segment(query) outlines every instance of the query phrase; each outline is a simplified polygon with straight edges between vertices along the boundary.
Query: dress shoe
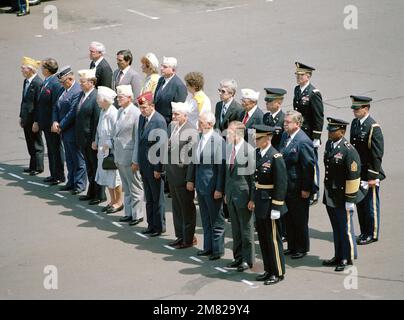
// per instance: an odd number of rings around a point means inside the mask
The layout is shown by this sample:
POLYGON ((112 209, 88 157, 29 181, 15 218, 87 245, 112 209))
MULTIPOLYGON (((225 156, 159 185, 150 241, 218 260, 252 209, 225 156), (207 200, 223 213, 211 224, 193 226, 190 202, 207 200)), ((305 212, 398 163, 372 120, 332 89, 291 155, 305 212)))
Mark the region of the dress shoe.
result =
POLYGON ((134 226, 132 225, 136 225, 140 223, 145 219, 143 218, 138 218, 140 219, 135 219, 130 222, 129 221, 129 225, 134 226))
POLYGON ((115 213, 120 211, 123 210, 124 206, 123 203, 121 206, 117 207, 110 206, 106 211, 107 214, 115 213))
POLYGON ((105 212, 110 208, 112 207, 111 204, 109 204, 105 206, 101 209, 101 212, 105 212))
POLYGON ((283 254, 286 255, 293 255, 295 252, 293 250, 287 249, 283 251, 283 254))
POLYGON ((349 265, 352 265, 352 261, 345 260, 341 260, 338 264, 335 269, 336 272, 340 272, 345 270, 344 269, 349 265))
POLYGON ((22 172, 27 173, 31 173, 29 172, 34 171, 29 168, 26 168, 22 170, 24 171, 22 172))
POLYGON ((180 244, 179 244, 175 246, 173 246, 177 249, 183 249, 193 247, 193 244, 191 243, 182 243, 180 244))
POLYGON ((91 197, 87 195, 81 195, 83 196, 79 196, 79 200, 82 201, 87 201, 91 199, 91 197))
POLYGON ((212 254, 209 258, 209 260, 214 261, 212 260, 217 260, 221 258, 221 255, 219 254, 212 254))
POLYGON ((59 191, 69 191, 73 190, 73 187, 65 185, 66 186, 61 186, 59 189, 59 191))
POLYGON ((52 176, 49 176, 45 178, 44 177, 43 182, 47 183, 51 182, 55 180, 52 176))
POLYGON ((43 170, 33 170, 29 172, 30 177, 31 176, 34 176, 39 174, 43 172, 43 170))
POLYGON ((65 182, 65 179, 54 179, 48 183, 50 184, 48 185, 57 185, 61 183, 65 182))
POLYGON ((211 255, 212 251, 208 250, 201 250, 197 252, 197 255, 200 256, 207 256, 211 255))
POLYGON ((29 15, 30 13, 30 11, 28 10, 26 11, 19 11, 17 14, 18 17, 25 16, 25 15, 29 15))
POLYGON ((256 277, 256 281, 264 281, 268 280, 271 276, 268 272, 264 272, 263 274, 259 275, 256 277))
POLYGON ((121 222, 128 222, 132 221, 132 217, 130 216, 126 216, 122 217, 118 220, 121 222))
POLYGON ((236 260, 235 260, 231 262, 226 265, 226 268, 230 268, 237 269, 242 263, 242 261, 236 260))
POLYGON ((106 200, 97 199, 93 199, 89 201, 88 204, 90 205, 94 205, 98 204, 102 202, 105 202, 106 200))
POLYGON ((177 239, 167 244, 170 246, 176 246, 183 243, 183 239, 181 238, 177 238, 177 239))
POLYGON ((301 253, 303 252, 296 252, 296 253, 291 255, 291 258, 294 259, 298 259, 302 258, 308 254, 305 252, 301 253))
POLYGON ((75 189, 74 188, 71 192, 72 195, 76 195, 81 193, 82 191, 83 193, 83 190, 75 189))
POLYGON ((359 239, 357 242, 358 245, 366 245, 371 243, 376 242, 379 240, 377 239, 372 238, 372 236, 367 236, 369 237, 362 237, 362 239, 359 239))
POLYGON ((161 235, 161 232, 154 232, 150 234, 150 237, 156 237, 161 235))
POLYGON ((284 279, 284 275, 278 276, 273 275, 269 277, 269 279, 264 282, 264 285, 273 285, 283 280, 284 279))
POLYGON ((237 271, 240 272, 242 272, 252 267, 252 265, 247 264, 249 263, 244 262, 242 263, 237 267, 237 271))
POLYGON ((322 263, 323 266, 337 266, 339 262, 339 259, 335 257, 331 258, 333 259, 328 260, 324 260, 322 263))
POLYGON ((150 234, 154 232, 152 229, 146 229, 141 232, 143 234, 150 234))

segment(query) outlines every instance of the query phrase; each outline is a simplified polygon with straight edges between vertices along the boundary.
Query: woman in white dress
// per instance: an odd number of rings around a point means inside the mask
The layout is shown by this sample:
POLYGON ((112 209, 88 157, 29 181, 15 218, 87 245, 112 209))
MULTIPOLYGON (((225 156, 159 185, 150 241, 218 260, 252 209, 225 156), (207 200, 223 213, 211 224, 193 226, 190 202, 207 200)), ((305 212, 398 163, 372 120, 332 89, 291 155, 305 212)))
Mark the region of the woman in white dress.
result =
POLYGON ((113 213, 123 209, 122 192, 121 181, 118 170, 104 170, 102 167, 102 163, 104 158, 109 155, 109 152, 112 147, 112 138, 113 132, 117 119, 118 111, 113 104, 116 94, 113 90, 107 87, 99 86, 98 88, 97 101, 98 105, 102 109, 99 118, 95 141, 92 146, 93 150, 98 150, 97 157, 98 163, 95 181, 100 185, 106 186, 108 189, 110 197, 110 203, 101 210, 107 213, 113 213))

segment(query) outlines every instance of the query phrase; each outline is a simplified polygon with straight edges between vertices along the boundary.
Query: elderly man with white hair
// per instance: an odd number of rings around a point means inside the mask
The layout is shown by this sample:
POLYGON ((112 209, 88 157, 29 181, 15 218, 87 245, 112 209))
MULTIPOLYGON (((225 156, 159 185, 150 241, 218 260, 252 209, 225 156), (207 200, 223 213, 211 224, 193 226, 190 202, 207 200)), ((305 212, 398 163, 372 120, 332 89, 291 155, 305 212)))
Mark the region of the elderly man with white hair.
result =
POLYGON ((30 158, 29 168, 23 170, 31 175, 35 175, 44 171, 44 148, 42 138, 42 131, 38 131, 34 132, 33 127, 38 98, 42 84, 42 79, 37 75, 37 71, 40 66, 41 62, 28 57, 23 57, 21 65, 21 72, 24 78, 24 82, 21 105, 20 108, 19 121, 21 128, 23 128, 28 151, 30 158))
MULTIPOLYGON (((124 206, 125 216, 119 221, 127 222, 131 225, 135 225, 143 221, 145 211, 144 190, 140 174, 138 171, 132 172, 133 155, 136 144, 136 140, 140 113, 139 109, 133 104, 133 93, 131 85, 119 85, 117 89, 119 108, 113 135, 113 151, 116 163, 122 182, 124 197, 124 206)), ((119 208, 109 208, 106 213, 113 213, 119 211, 119 208)))
POLYGON ((239 120, 246 126, 245 140, 254 146, 255 146, 255 140, 253 137, 253 133, 254 129, 252 129, 254 124, 263 124, 263 120, 264 114, 262 110, 257 106, 260 93, 255 91, 251 89, 241 89, 241 93, 242 97, 241 100, 241 104, 244 110, 241 114, 239 120))
POLYGON ((194 192, 186 190, 186 177, 190 158, 189 154, 192 148, 193 143, 197 141, 198 133, 196 127, 188 118, 191 111, 191 106, 187 103, 177 102, 172 102, 172 111, 173 119, 168 129, 168 134, 169 138, 168 145, 168 162, 165 166, 166 174, 172 199, 172 204, 173 218, 176 240, 168 244, 179 249, 191 247, 196 244, 195 232, 196 220, 196 210, 194 202, 194 192))
POLYGON ((200 256, 209 256, 210 261, 218 259, 224 254, 224 218, 223 213, 220 209, 222 204, 225 180, 225 143, 222 137, 213 129, 215 122, 215 115, 211 112, 200 113, 198 124, 198 129, 201 133, 201 137, 199 141, 193 148, 193 164, 189 166, 187 174, 187 190, 191 191, 195 188, 197 192, 200 211, 203 229, 204 239, 203 249, 197 253, 200 256))
POLYGON ((110 203, 101 210, 108 213, 112 211, 123 209, 121 180, 117 169, 105 170, 102 168, 103 159, 113 152, 111 151, 113 143, 112 138, 113 131, 117 120, 118 111, 113 105, 116 95, 115 91, 107 87, 99 86, 97 94, 97 103, 101 110, 98 123, 96 136, 92 148, 97 151, 98 165, 95 179, 98 184, 107 187, 110 195, 110 203))
POLYGON ((161 76, 157 84, 156 90, 154 96, 154 100, 155 110, 164 116, 167 124, 171 123, 172 117, 172 109, 171 102, 185 102, 187 95, 187 89, 185 85, 180 78, 176 75, 177 63, 177 59, 173 57, 163 57, 163 61, 160 68, 161 76))
POLYGON ((104 86, 112 88, 112 77, 113 73, 109 63, 105 60, 104 55, 106 51, 105 46, 99 42, 94 41, 90 43, 89 50, 89 57, 91 61, 90 65, 90 69, 96 68, 97 87, 100 86, 104 86))

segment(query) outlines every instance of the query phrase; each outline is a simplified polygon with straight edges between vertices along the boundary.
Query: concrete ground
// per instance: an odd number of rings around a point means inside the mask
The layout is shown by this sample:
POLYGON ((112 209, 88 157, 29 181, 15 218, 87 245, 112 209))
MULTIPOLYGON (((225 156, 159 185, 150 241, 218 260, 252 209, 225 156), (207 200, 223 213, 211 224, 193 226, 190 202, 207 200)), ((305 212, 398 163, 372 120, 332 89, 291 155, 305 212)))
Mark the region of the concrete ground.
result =
MULTIPOLYGON (((404 155, 404 145, 399 141, 404 113, 402 108, 404 71, 402 20, 404 5, 401 1, 356 0, 352 2, 358 13, 358 29, 346 30, 343 23, 349 13, 344 13, 345 4, 338 1, 314 0, 304 4, 298 0, 270 1, 260 0, 188 1, 158 0, 64 1, 47 1, 32 8, 29 16, 19 18, 10 14, 0 14, 0 63, 2 74, 0 78, 0 128, 0 201, 0 299, 213 299, 217 300, 250 299, 404 299, 404 260, 403 237, 404 217, 402 184, 404 177, 401 160, 404 155), (381 233, 379 243, 358 247, 359 258, 349 273, 335 273, 332 268, 322 267, 321 260, 333 256, 332 230, 324 206, 320 203, 310 209, 311 250, 308 256, 298 261, 287 260, 286 280, 273 287, 264 286, 253 279, 263 270, 257 241, 257 265, 246 273, 226 272, 214 268, 225 266, 232 258, 230 224, 226 224, 226 253, 223 259, 212 262, 204 258, 199 261, 192 260, 202 243, 202 229, 198 218, 197 247, 184 250, 171 250, 164 246, 174 238, 170 200, 167 198, 167 233, 159 238, 146 239, 136 234, 144 228, 145 224, 134 227, 116 223, 121 214, 109 216, 98 212, 101 207, 83 205, 74 196, 58 193, 57 188, 38 185, 48 172, 34 178, 21 173, 29 161, 22 130, 18 125, 19 106, 23 81, 19 69, 21 57, 25 55, 36 58, 55 57, 61 66, 69 64, 75 70, 89 67, 88 45, 92 40, 102 41, 107 47, 106 59, 115 67, 115 52, 128 47, 135 55, 134 65, 140 71, 139 58, 147 52, 154 52, 160 59, 164 56, 176 56, 179 62, 178 74, 182 77, 189 71, 202 71, 206 79, 205 91, 215 103, 218 99, 217 88, 219 81, 225 78, 236 78, 240 88, 250 88, 261 91, 260 106, 264 106, 264 86, 282 87, 288 90, 284 110, 291 109, 295 81, 294 62, 300 61, 316 68, 312 81, 321 91, 325 102, 325 115, 352 120, 349 95, 358 94, 373 96, 371 113, 382 127, 385 139, 383 166, 387 176, 381 187, 381 233), (47 273, 43 268, 54 265, 57 271, 57 290, 46 289, 47 273), (49 24, 49 5, 57 8, 57 29, 44 29, 44 21, 49 24)), ((357 217, 354 228, 358 231, 357 217)))

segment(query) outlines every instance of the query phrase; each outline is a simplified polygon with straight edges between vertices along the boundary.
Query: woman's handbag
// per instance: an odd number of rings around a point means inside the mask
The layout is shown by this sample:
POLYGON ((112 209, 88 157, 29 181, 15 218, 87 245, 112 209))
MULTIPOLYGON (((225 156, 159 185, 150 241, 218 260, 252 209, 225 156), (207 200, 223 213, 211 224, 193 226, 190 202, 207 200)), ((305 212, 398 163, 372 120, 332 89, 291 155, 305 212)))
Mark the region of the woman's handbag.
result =
POLYGON ((109 153, 109 155, 103 159, 102 166, 103 169, 106 170, 116 170, 117 168, 117 167, 114 161, 114 157, 113 153, 109 153))

